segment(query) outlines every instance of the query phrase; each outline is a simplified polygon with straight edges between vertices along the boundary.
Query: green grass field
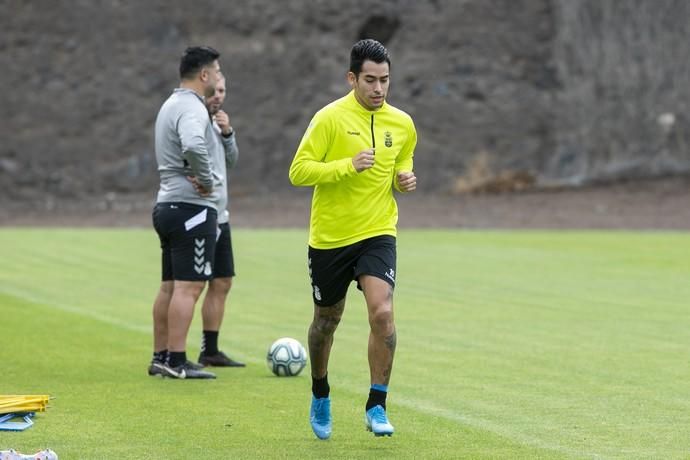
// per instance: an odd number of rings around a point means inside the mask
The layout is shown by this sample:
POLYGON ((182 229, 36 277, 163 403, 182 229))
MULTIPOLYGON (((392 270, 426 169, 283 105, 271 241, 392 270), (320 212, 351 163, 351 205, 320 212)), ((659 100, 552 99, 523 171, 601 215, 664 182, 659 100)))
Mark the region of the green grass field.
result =
MULTIPOLYGON (((233 234, 238 274, 221 336, 221 347, 248 364, 246 369, 222 369, 216 381, 174 381, 146 376, 151 350, 151 305, 160 279, 157 240, 152 229, 96 230, 0 228, 0 394, 49 394, 55 397, 48 411, 37 415, 35 426, 21 433, 0 432, 0 449, 12 448, 29 453, 49 446, 65 459, 330 458, 690 458, 690 233, 402 231, 399 237, 398 286, 396 290, 397 355, 389 395, 389 415, 397 430, 393 438, 375 438, 363 428, 363 410, 369 384, 366 357, 367 325, 363 297, 353 288, 336 340, 330 370, 335 430, 330 441, 317 441, 308 424, 310 381, 308 371, 295 378, 272 377, 264 362, 267 347, 276 337, 291 336, 306 344, 306 331, 312 315, 306 265, 306 231, 239 229, 233 234)), ((189 339, 188 355, 195 359, 201 335, 198 309, 189 339)))

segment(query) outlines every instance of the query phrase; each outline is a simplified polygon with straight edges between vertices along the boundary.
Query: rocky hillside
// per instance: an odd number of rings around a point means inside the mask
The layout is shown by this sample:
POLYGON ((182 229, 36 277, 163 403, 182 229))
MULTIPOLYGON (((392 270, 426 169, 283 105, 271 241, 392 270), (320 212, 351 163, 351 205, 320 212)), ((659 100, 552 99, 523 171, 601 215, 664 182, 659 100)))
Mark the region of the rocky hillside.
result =
POLYGON ((420 134, 415 164, 422 191, 510 190, 522 187, 689 173, 690 161, 687 112, 690 99, 687 20, 690 4, 683 0, 576 0, 393 0, 376 2, 361 0, 134 1, 120 0, 73 1, 2 0, 1 74, 0 181, 4 187, 0 203, 20 200, 40 207, 56 200, 97 199, 115 194, 154 194, 157 182, 151 129, 159 106, 177 84, 178 59, 185 46, 208 43, 222 52, 221 65, 230 82, 226 107, 238 135, 242 158, 231 178, 233 194, 280 192, 288 189, 287 170, 297 144, 313 112, 348 90, 345 78, 350 47, 359 37, 376 37, 387 45, 393 57, 390 102, 412 114, 420 134))

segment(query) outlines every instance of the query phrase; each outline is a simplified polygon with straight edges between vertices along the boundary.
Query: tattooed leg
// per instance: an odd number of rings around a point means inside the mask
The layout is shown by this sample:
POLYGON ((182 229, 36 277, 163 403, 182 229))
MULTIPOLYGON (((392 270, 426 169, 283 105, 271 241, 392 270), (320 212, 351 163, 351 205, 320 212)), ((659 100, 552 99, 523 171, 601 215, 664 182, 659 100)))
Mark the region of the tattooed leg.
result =
POLYGON ((342 317, 345 304, 345 297, 333 305, 328 307, 319 306, 315 305, 313 321, 309 327, 308 338, 308 343, 312 377, 317 378, 321 378, 325 376, 327 372, 329 357, 334 337, 334 333, 342 317))
POLYGON ((390 380, 397 338, 394 322, 393 307, 393 289, 387 282, 375 277, 365 275, 359 278, 363 288, 367 304, 370 329, 368 351, 371 379, 372 384, 388 385, 390 380))

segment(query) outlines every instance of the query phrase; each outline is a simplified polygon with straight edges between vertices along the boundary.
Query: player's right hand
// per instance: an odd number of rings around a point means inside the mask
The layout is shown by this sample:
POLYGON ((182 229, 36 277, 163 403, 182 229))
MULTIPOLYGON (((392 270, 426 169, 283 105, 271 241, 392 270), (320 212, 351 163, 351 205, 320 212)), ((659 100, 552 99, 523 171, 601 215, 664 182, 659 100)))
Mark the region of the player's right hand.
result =
POLYGON ((358 173, 370 168, 373 167, 375 160, 374 152, 374 148, 371 148, 360 152, 352 158, 352 163, 354 167, 358 173))
POLYGON ((228 135, 232 130, 232 128, 228 114, 222 110, 218 110, 218 112, 214 115, 214 119, 218 125, 223 135, 228 135))

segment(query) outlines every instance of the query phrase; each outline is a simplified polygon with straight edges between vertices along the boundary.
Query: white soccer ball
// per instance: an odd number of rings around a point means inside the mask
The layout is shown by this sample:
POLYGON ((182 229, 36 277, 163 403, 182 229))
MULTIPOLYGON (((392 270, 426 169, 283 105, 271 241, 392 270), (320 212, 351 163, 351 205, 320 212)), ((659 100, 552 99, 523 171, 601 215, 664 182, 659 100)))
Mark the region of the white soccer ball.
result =
POLYGON ((300 342, 292 338, 285 337, 279 339, 272 343, 268 350, 267 357, 267 367, 277 376, 296 376, 302 371, 306 364, 307 358, 305 349, 300 342))

